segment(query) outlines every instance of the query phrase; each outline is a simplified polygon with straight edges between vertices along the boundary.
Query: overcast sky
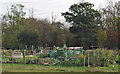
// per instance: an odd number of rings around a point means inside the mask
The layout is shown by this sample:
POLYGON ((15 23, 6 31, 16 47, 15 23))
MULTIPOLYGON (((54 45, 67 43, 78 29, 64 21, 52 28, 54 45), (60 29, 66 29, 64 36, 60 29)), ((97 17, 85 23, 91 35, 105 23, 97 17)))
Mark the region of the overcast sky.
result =
MULTIPOLYGON (((25 6, 25 10, 28 12, 32 7, 34 11, 34 17, 39 18, 47 18, 51 20, 52 13, 58 17, 57 20, 58 20, 62 21, 63 17, 61 17, 61 12, 69 11, 68 10, 68 9, 71 5, 79 2, 83 0, 0 0, 0 15, 4 13, 5 13, 7 6, 9 9, 10 5, 15 4, 23 4, 25 6)), ((86 3, 86 1, 94 4, 95 5, 95 9, 97 9, 100 7, 98 6, 104 7, 106 4, 107 0, 84 0, 86 3)), ((118 0, 113 0, 116 1, 120 1, 118 0)), ((26 16, 28 16, 27 14, 26 16)))

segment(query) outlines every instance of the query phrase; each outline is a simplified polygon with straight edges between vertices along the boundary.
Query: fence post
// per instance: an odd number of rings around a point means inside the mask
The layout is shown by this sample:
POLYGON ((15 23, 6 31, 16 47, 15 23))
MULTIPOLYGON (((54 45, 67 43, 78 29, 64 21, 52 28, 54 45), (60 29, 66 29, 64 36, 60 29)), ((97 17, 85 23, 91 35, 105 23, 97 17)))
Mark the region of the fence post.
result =
POLYGON ((93 71, 95 67, 95 50, 93 50, 93 71))
POLYGON ((31 65, 31 61, 30 59, 30 63, 31 65))
POLYGON ((84 56, 84 68, 85 66, 85 54, 84 56))
POLYGON ((36 60, 36 65, 37 63, 37 58, 36 60))
POLYGON ((88 68, 89 66, 89 51, 88 53, 88 68))

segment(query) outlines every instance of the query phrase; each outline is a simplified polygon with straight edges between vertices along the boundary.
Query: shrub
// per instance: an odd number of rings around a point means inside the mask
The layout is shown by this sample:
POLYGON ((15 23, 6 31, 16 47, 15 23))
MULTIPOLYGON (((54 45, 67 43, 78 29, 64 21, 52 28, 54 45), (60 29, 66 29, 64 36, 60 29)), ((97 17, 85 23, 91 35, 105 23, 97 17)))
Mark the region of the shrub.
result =
POLYGON ((57 50, 57 52, 54 52, 53 55, 54 58, 63 57, 65 57, 65 54, 63 50, 57 50))
MULTIPOLYGON (((107 50, 97 49, 95 51, 95 58, 94 55, 93 51, 91 52, 89 52, 89 65, 91 65, 95 64, 95 66, 109 66, 110 64, 114 64, 116 53, 116 51, 111 50, 107 50)), ((85 64, 88 65, 88 55, 86 55, 86 59, 85 62, 86 60, 85 64)))
POLYGON ((47 58, 49 55, 49 53, 44 53, 40 54, 39 58, 47 58))
POLYGON ((116 63, 120 63, 119 57, 118 53, 115 58, 116 63))
POLYGON ((2 55, 8 56, 12 56, 12 50, 8 50, 8 51, 2 53, 2 55))

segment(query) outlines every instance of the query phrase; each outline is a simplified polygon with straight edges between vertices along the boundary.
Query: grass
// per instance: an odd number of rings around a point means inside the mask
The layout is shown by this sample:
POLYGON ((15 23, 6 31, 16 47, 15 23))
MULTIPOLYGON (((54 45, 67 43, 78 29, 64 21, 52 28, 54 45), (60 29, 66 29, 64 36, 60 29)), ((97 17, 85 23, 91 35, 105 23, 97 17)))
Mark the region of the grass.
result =
POLYGON ((118 65, 115 65, 114 69, 111 64, 109 67, 95 67, 94 69, 90 67, 81 67, 83 66, 78 67, 74 67, 60 66, 48 66, 42 65, 30 64, 26 64, 25 66, 22 64, 2 64, 2 71, 5 72, 94 72, 92 71, 101 72, 118 72, 118 65))

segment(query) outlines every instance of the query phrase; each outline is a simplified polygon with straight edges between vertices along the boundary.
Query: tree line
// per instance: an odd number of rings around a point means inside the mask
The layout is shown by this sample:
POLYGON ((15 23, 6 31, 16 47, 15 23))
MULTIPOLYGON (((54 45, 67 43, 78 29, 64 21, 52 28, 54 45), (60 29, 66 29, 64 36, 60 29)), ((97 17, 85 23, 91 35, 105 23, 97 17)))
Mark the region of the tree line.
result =
POLYGON ((83 49, 88 49, 92 46, 96 46, 108 48, 115 49, 118 47, 119 38, 120 16, 120 1, 115 3, 111 1, 107 6, 98 10, 96 10, 92 7, 94 7, 94 4, 88 2, 84 2, 76 4, 71 5, 68 12, 62 12, 61 14, 70 25, 70 27, 68 28, 66 28, 64 23, 62 23, 59 21, 55 22, 55 21, 51 23, 48 19, 36 19, 31 13, 32 17, 25 18, 26 13, 24 10, 24 5, 18 4, 12 5, 10 9, 7 9, 7 13, 5 13, 2 17, 1 21, 2 29, 2 45, 4 48, 19 49, 23 49, 26 44, 30 49, 33 44, 36 49, 37 46, 44 47, 50 47, 57 46, 62 47, 64 43, 68 46, 82 46, 85 48, 83 49))

